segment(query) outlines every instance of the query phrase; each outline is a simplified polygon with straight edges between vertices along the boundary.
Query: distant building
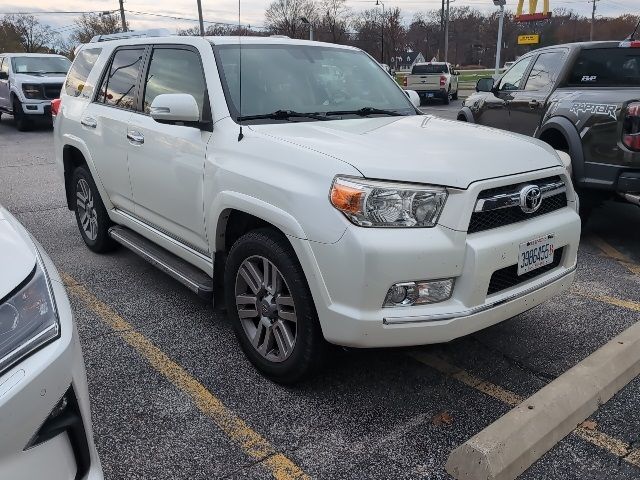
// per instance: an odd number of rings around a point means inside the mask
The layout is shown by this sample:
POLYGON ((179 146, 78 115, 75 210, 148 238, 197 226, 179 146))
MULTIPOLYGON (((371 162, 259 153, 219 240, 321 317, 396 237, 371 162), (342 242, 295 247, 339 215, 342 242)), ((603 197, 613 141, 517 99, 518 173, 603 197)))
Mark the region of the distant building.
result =
POLYGON ((411 71, 413 65, 421 62, 425 62, 424 56, 419 52, 405 52, 395 57, 397 67, 397 71, 404 72, 411 71))

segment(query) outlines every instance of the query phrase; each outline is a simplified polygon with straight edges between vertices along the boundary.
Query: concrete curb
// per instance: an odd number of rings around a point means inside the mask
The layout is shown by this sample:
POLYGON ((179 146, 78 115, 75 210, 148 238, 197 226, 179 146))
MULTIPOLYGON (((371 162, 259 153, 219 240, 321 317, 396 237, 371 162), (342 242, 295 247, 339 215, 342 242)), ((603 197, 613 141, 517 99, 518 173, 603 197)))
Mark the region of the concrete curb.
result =
POLYGON ((626 330, 473 437, 452 451, 448 458, 446 466, 447 472, 457 479, 507 480, 516 478, 543 455, 640 373, 640 321, 626 330))

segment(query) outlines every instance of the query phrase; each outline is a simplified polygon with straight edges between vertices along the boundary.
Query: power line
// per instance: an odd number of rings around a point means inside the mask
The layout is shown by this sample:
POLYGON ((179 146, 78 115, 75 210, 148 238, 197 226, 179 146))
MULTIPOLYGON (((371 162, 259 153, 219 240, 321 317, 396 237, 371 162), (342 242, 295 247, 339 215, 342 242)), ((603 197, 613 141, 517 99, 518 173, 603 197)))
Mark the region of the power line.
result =
MULTIPOLYGON (((136 15, 140 15, 151 16, 170 19, 186 21, 199 22, 198 18, 183 17, 171 15, 146 12, 137 11, 126 9, 125 11, 132 14, 136 15)), ((211 24, 230 26, 238 26, 237 23, 222 22, 216 21, 211 21, 203 20, 204 23, 211 24)), ((243 27, 249 27, 262 29, 265 26, 255 25, 240 25, 243 27)))

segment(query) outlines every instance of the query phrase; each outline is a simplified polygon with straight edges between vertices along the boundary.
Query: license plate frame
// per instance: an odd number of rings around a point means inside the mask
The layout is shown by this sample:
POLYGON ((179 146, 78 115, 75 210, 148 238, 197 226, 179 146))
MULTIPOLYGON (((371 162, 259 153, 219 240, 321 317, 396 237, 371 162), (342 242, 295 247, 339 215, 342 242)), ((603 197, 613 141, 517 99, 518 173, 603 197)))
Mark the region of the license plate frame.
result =
POLYGON ((555 248, 555 235, 551 233, 530 240, 519 244, 517 268, 517 275, 520 276, 550 264, 553 263, 555 248))

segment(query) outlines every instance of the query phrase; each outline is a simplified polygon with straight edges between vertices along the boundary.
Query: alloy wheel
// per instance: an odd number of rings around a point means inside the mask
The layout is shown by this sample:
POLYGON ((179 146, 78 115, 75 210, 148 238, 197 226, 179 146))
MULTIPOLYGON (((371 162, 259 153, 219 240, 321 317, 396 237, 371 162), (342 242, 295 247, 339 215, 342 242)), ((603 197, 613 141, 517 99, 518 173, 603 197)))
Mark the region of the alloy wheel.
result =
POLYGON ((89 183, 84 179, 82 178, 77 181, 76 189, 77 207, 78 217, 85 235, 91 241, 95 241, 98 234, 98 222, 97 213, 94 206, 94 200, 89 183))
POLYGON ((264 358, 273 362, 282 362, 290 356, 294 349, 297 333, 297 319, 294 301, 285 279, 282 274, 274 264, 266 258, 261 256, 253 256, 244 260, 237 272, 235 284, 235 295, 237 311, 245 333, 255 349, 264 358))

